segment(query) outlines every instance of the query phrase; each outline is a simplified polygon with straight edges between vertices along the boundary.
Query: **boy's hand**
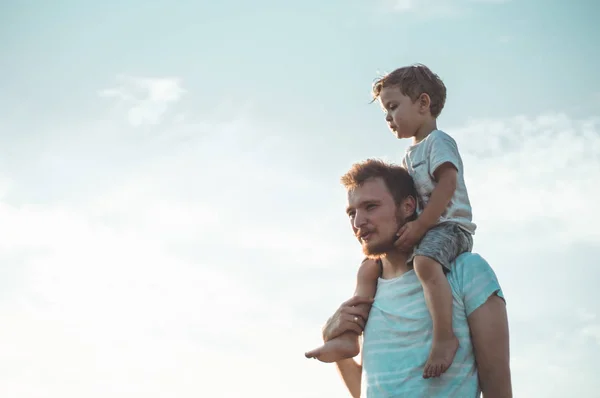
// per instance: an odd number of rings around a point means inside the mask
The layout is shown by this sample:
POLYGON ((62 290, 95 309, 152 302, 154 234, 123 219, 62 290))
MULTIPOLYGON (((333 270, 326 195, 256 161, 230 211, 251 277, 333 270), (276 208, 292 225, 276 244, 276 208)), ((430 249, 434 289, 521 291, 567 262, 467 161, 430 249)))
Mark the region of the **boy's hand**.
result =
POLYGON ((398 237, 394 243, 395 246, 401 250, 408 251, 414 247, 422 238, 427 231, 427 229, 417 220, 406 223, 398 232, 397 235, 398 237))

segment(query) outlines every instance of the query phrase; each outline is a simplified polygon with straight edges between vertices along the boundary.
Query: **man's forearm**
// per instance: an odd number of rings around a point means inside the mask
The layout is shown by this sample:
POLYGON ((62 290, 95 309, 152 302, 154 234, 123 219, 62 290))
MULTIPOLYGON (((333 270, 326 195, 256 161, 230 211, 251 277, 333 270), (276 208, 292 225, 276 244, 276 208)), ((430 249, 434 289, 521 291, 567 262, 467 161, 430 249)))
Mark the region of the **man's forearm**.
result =
POLYGON ((354 359, 346 359, 336 362, 337 368, 341 376, 349 391, 353 398, 360 398, 361 389, 361 385, 362 365, 358 364, 354 359))

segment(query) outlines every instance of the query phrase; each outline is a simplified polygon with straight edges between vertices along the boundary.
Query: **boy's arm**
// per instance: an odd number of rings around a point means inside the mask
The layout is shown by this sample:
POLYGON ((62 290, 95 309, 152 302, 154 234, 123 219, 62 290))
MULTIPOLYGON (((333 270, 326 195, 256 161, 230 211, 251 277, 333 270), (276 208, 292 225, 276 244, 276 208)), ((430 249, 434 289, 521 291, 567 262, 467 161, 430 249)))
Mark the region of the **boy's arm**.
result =
POLYGON ((456 189, 459 169, 463 166, 456 141, 449 135, 438 130, 432 132, 429 138, 429 143, 428 159, 430 176, 435 180, 436 185, 432 192, 428 202, 416 221, 424 232, 436 225, 440 217, 444 212, 453 196, 456 189))
POLYGON ((422 238, 429 229, 435 225, 446 208, 453 195, 456 188, 457 176, 457 170, 452 163, 446 162, 439 166, 434 173, 436 177, 437 184, 433 191, 429 201, 425 208, 415 221, 407 222, 398 232, 398 238, 394 244, 402 250, 408 251, 422 238))
POLYGON ((336 362, 336 364, 338 371, 350 393, 353 398, 360 398, 361 388, 362 365, 358 363, 353 359, 345 359, 340 361, 336 362))
POLYGON ((432 192, 427 204, 419 216, 416 220, 405 224, 398 233, 399 237, 396 242, 396 246, 404 250, 409 250, 421 239, 430 228, 436 225, 440 217, 444 212, 453 196, 457 186, 458 172, 459 167, 463 167, 456 143, 452 137, 440 131, 433 131, 429 139, 429 143, 430 147, 428 156, 429 160, 430 176, 436 181, 436 185, 432 192))
POLYGON ((436 224, 448 205, 456 189, 458 171, 452 163, 446 162, 441 165, 435 170, 434 175, 437 184, 432 193, 428 203, 416 221, 423 230, 426 231, 436 224))

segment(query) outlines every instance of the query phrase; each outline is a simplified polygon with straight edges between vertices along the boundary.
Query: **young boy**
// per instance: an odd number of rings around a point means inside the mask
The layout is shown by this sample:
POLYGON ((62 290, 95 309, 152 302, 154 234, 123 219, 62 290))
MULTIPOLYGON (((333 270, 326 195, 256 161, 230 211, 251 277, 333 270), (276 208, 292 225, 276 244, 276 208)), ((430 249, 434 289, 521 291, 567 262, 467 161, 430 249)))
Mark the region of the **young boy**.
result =
MULTIPOLYGON (((463 165, 456 143, 449 135, 437 129, 436 120, 444 106, 446 98, 446 87, 439 77, 424 65, 419 64, 397 69, 376 81, 372 91, 374 100, 378 100, 384 111, 389 128, 399 138, 412 138, 412 144, 405 153, 402 164, 413 178, 417 189, 419 209, 417 219, 406 224, 397 233, 396 247, 407 251, 414 247, 410 260, 417 276, 422 283, 424 294, 433 325, 433 343, 423 373, 423 378, 438 377, 450 367, 458 346, 458 341, 452 329, 452 293, 444 273, 450 271, 451 264, 458 255, 471 250, 476 226, 472 221, 471 208, 463 176, 463 165)), ((305 355, 326 362, 332 362, 357 355, 359 350, 357 333, 346 333, 330 341, 305 355)), ((373 260, 364 260, 359 270, 355 295, 374 297, 379 275, 373 271, 373 260)))

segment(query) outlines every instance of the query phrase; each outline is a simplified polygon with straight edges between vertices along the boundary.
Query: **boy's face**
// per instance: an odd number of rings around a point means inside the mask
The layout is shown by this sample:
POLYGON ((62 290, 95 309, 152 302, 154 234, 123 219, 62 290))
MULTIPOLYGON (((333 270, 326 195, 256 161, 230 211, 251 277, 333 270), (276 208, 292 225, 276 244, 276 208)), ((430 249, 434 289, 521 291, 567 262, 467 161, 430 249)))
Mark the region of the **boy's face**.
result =
POLYGON ((414 137, 417 133, 424 120, 422 111, 420 111, 419 100, 413 102, 410 97, 403 94, 398 86, 391 86, 382 88, 379 97, 379 101, 386 115, 386 120, 391 131, 395 134, 397 138, 409 138, 414 137))

